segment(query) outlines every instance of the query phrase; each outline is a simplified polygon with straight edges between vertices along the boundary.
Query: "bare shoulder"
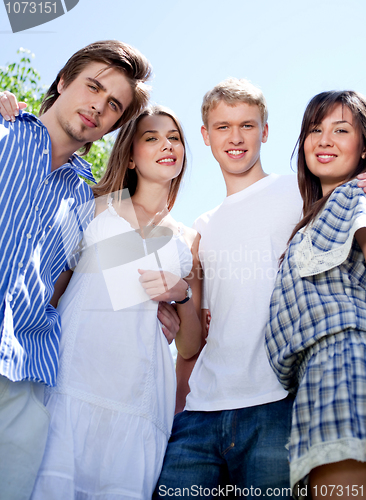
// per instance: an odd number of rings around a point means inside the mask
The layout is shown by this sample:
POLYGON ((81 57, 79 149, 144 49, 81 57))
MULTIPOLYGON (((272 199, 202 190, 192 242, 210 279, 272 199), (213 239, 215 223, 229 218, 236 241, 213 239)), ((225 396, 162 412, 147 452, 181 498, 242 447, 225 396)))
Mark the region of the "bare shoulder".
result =
POLYGON ((105 211, 108 207, 108 199, 107 195, 103 195, 105 196, 101 196, 95 199, 95 212, 94 217, 96 217, 101 213, 105 211))
POLYGON ((198 244, 200 237, 199 233, 194 229, 183 225, 182 227, 184 240, 185 240, 190 249, 193 251, 194 248, 198 246, 198 244))

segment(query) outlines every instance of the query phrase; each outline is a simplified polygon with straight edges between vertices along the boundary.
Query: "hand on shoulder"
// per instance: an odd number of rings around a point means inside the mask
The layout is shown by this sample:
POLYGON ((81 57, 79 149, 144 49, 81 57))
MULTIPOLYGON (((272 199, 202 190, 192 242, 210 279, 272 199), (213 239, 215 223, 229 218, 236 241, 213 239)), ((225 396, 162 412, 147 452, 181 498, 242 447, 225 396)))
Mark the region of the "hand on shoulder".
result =
POLYGON ((18 102, 16 96, 12 93, 8 91, 0 91, 0 113, 5 120, 8 121, 14 122, 16 118, 19 114, 19 110, 25 109, 28 105, 24 102, 18 102))

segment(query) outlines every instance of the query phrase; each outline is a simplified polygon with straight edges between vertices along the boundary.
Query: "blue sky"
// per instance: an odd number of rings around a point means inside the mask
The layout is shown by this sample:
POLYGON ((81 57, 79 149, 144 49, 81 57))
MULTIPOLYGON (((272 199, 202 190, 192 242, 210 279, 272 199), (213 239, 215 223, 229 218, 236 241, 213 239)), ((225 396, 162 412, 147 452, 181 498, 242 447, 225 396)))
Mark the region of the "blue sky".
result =
POLYGON ((171 107, 181 120, 187 136, 190 152, 190 163, 184 186, 173 212, 175 218, 190 226, 197 216, 219 204, 225 196, 225 188, 219 167, 202 140, 200 132, 201 123, 200 108, 203 94, 227 76, 246 77, 263 90, 269 106, 269 140, 262 148, 262 164, 267 173, 291 174, 290 157, 297 138, 304 109, 309 99, 318 92, 333 89, 354 89, 366 94, 366 67, 365 63, 366 39, 366 2, 362 0, 276 0, 249 1, 245 0, 187 0, 183 2, 108 0, 79 0, 78 4, 67 14, 48 23, 29 30, 13 34, 6 14, 5 4, 0 3, 0 67, 16 59, 16 52, 21 46, 35 53, 34 66, 40 73, 44 84, 48 86, 71 54, 88 43, 103 39, 119 39, 135 46, 148 57, 154 68, 152 101, 171 107))

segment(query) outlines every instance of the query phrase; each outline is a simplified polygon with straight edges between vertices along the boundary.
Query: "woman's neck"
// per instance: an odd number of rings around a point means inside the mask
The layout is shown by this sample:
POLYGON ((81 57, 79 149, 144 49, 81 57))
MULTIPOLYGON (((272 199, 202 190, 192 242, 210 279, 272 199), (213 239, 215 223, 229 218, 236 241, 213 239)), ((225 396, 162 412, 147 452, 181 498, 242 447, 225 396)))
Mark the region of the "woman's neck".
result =
POLYGON ((131 198, 134 205, 141 207, 148 213, 152 215, 162 211, 167 205, 169 190, 170 186, 152 185, 151 184, 148 186, 141 185, 143 186, 138 185, 136 190, 134 194, 131 198))
POLYGON ((154 227, 160 224, 163 219, 168 215, 169 211, 167 205, 169 191, 169 187, 163 187, 160 185, 155 186, 151 184, 145 188, 144 186, 138 186, 135 193, 131 198, 134 209, 140 228, 150 226, 154 227))

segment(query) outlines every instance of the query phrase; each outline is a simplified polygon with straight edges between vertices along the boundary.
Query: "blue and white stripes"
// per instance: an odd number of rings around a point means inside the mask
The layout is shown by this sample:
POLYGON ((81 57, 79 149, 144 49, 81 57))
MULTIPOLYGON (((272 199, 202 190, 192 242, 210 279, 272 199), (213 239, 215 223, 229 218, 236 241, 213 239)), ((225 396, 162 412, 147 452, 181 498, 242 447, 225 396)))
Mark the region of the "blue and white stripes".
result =
POLYGON ((78 173, 93 181, 89 165, 75 154, 67 163, 51 173, 51 143, 47 130, 38 119, 27 113, 22 113, 15 123, 6 122, 0 118, 0 294, 0 373, 14 381, 25 379, 44 382, 54 386, 57 372, 60 325, 59 315, 49 303, 53 293, 54 284, 62 271, 68 268, 68 262, 79 242, 82 232, 92 218, 94 205, 91 191, 85 182, 78 178, 78 173))

